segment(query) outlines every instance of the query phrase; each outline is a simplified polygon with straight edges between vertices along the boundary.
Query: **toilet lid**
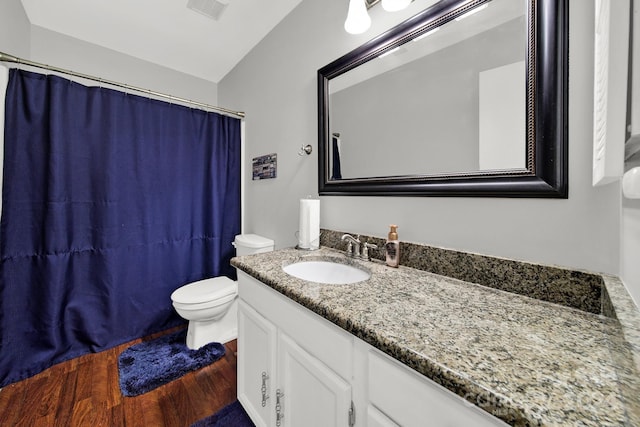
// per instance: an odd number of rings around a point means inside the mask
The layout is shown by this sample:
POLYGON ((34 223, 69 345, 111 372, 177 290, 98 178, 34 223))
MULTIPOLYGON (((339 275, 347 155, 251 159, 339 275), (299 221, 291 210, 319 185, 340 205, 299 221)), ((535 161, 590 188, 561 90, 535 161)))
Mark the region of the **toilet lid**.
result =
POLYGON ((237 283, 224 276, 201 280, 188 284, 177 289, 171 294, 172 301, 182 303, 193 304, 222 298, 237 293, 237 283))
POLYGON ((234 246, 238 245, 243 246, 247 248, 262 249, 274 246, 274 240, 254 234, 240 234, 235 236, 234 243, 233 241, 234 246))

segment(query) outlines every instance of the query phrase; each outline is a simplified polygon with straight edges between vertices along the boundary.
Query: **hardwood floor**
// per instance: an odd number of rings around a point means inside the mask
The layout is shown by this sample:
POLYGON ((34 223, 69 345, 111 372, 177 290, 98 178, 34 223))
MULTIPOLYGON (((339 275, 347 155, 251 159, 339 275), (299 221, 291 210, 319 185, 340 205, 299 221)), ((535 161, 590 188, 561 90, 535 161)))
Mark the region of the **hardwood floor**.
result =
MULTIPOLYGON (((177 380, 144 394, 134 397, 122 397, 118 383, 117 360, 120 353, 129 346, 144 340, 138 339, 100 353, 86 355, 54 366, 33 377, 7 386, 0 391, 0 426, 48 427, 53 426, 67 427, 84 426, 183 427, 212 414, 236 399, 236 340, 227 343, 225 356, 203 369, 189 373, 177 380)), ((166 331, 144 339, 161 335, 170 331, 166 331)))

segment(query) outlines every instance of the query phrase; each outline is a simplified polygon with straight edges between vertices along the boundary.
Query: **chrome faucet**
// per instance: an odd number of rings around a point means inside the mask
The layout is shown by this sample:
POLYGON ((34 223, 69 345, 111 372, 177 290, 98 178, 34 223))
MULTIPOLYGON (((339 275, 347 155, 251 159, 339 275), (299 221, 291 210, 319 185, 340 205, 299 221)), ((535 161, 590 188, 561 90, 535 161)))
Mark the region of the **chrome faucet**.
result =
POLYGON ((346 251, 347 256, 352 257, 360 257, 360 245, 361 243, 359 239, 359 235, 355 238, 348 234, 344 234, 341 238, 341 240, 345 241, 345 239, 348 243, 346 251))
POLYGON ((360 256, 362 259, 370 261, 371 257, 369 253, 369 249, 376 249, 379 247, 375 244, 365 242, 363 245, 361 256, 360 256))
POLYGON ((347 256, 352 257, 360 258, 366 260, 371 260, 369 249, 378 249, 378 245, 366 242, 361 243, 359 234, 355 239, 352 235, 344 234, 341 239, 341 240, 349 242, 348 243, 346 251, 347 256))

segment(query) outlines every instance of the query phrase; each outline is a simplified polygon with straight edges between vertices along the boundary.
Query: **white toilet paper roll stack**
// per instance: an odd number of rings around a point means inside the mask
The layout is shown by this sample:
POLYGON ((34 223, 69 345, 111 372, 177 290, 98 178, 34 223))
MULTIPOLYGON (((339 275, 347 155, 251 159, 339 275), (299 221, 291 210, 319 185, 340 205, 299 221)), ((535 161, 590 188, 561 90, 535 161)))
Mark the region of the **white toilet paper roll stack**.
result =
POLYGON ((316 199, 300 199, 299 221, 298 240, 298 247, 302 249, 315 249, 319 248, 320 227, 319 221, 320 211, 320 200, 316 199))

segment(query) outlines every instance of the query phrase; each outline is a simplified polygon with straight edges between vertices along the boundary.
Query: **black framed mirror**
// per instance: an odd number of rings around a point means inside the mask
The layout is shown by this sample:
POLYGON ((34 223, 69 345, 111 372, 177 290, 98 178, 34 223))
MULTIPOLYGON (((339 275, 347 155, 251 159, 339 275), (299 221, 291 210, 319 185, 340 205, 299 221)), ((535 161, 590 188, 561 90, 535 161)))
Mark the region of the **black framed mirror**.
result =
POLYGON ((443 0, 318 70, 319 195, 446 196, 523 197, 568 198, 568 106, 568 0, 443 0))

